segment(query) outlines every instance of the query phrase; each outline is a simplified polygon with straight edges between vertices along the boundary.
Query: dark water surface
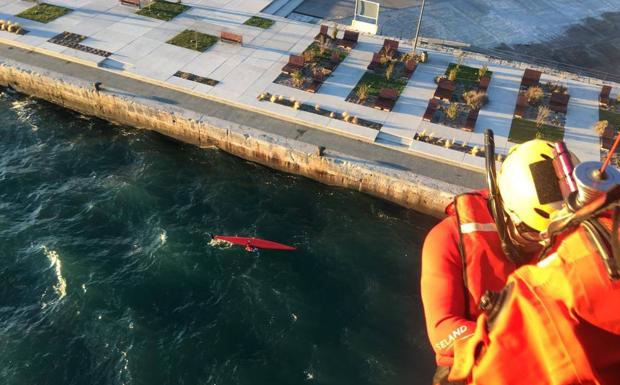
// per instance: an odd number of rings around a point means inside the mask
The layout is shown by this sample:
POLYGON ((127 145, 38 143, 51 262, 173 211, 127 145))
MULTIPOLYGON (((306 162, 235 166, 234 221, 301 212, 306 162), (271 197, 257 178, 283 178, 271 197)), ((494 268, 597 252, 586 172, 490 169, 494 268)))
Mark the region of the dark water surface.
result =
POLYGON ((74 385, 101 384, 219 384, 426 384, 433 370, 433 359, 426 339, 418 287, 420 244, 435 220, 358 193, 329 187, 252 164, 215 150, 202 150, 168 140, 156 134, 112 125, 19 95, 3 93, 0 97, 0 363, 0 384, 74 385), (209 244, 208 232, 262 237, 298 246, 299 251, 247 253, 241 248, 209 244))

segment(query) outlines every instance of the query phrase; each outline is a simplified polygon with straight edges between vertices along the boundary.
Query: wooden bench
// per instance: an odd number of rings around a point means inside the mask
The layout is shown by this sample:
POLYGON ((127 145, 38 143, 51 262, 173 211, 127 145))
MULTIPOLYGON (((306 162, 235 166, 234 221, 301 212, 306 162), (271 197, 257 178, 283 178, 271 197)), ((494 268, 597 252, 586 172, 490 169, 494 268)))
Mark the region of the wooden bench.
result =
POLYGON ((379 95, 374 104, 374 108, 383 110, 388 112, 392 110, 398 97, 398 94, 396 90, 391 88, 381 88, 379 95))
POLYGON ((485 77, 481 77, 479 83, 478 90, 486 93, 491 80, 490 77, 484 76, 485 77))
POLYGON ((607 108, 608 106, 609 108, 609 102, 611 90, 611 86, 607 85, 605 85, 604 87, 603 85, 601 92, 599 96, 599 106, 607 108))
POLYGON ((313 75, 313 80, 311 84, 304 90, 311 93, 316 93, 323 83, 325 78, 323 73, 320 71, 315 71, 313 75))
POLYGON ((552 95, 549 102, 549 106, 552 111, 560 113, 567 113, 567 106, 570 98, 570 94, 558 93, 552 93, 552 95))
POLYGON ((454 82, 447 79, 443 79, 439 81, 438 86, 434 94, 434 98, 445 100, 450 100, 454 91, 456 87, 454 82))
POLYGON ((384 43, 383 46, 379 52, 390 58, 394 57, 396 54, 398 50, 399 45, 399 41, 390 39, 384 39, 384 43))
POLYGON ((380 53, 374 53, 372 59, 372 60, 370 63, 367 67, 368 70, 376 70, 381 64, 381 58, 384 56, 380 53))
POLYGON ((477 109, 471 109, 469 113, 465 124, 463 128, 463 130, 470 132, 474 132, 476 122, 479 114, 479 110, 477 109))
POLYGON ((235 33, 225 31, 221 31, 220 36, 220 40, 223 42, 235 43, 243 45, 243 36, 235 33))
POLYGON ((328 38, 329 38, 328 33, 328 26, 326 25, 321 25, 320 27, 320 31, 314 38, 315 41, 318 41, 321 37, 328 38))
POLYGON ((518 118, 523 118, 524 113, 526 108, 528 104, 527 97, 520 93, 517 99, 517 102, 515 110, 514 116, 518 118))
POLYGON ((529 86, 534 86, 539 84, 540 79, 542 72, 527 68, 524 72, 522 79, 521 85, 527 88, 531 87, 529 86))
POLYGON ((438 107, 438 103, 436 99, 430 99, 424 114, 423 116, 423 120, 429 122, 431 122, 438 107))
POLYGON ((135 6, 139 8, 141 7, 141 0, 119 0, 120 4, 122 5, 126 5, 135 6))
POLYGON ((300 55, 291 55, 290 54, 288 63, 282 68, 282 72, 288 74, 301 70, 304 66, 304 57, 300 55))
POLYGON ((405 68, 404 73, 405 75, 408 79, 411 78, 417 67, 417 63, 415 59, 410 59, 405 62, 405 68))
POLYGON ((601 146, 603 149, 610 150, 615 140, 615 137, 617 133, 615 129, 609 125, 608 124, 601 136, 601 146))
POLYGON ((350 30, 345 30, 344 35, 342 39, 337 39, 337 46, 342 47, 348 49, 353 49, 357 44, 359 36, 359 32, 350 30))

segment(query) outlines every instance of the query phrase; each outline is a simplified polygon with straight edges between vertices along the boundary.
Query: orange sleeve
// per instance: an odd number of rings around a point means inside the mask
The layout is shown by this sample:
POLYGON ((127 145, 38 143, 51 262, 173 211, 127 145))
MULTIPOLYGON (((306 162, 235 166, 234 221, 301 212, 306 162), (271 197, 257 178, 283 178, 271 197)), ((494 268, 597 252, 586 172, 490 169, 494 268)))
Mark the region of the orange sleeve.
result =
POLYGON ((426 237, 422 252, 421 293, 424 310, 428 336, 436 355, 437 364, 443 366, 451 366, 453 361, 453 351, 454 341, 470 336, 475 329, 475 322, 466 319, 466 309, 461 259, 458 247, 458 235, 456 217, 450 216, 434 227, 426 237))

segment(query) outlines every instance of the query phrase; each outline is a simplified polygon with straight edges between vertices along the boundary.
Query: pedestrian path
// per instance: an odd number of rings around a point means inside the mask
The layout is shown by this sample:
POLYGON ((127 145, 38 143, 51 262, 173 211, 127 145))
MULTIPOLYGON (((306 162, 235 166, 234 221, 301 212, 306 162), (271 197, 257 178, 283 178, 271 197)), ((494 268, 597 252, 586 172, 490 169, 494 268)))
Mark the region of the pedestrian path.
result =
MULTIPOLYGON (((20 18, 15 15, 35 4, 20 0, 0 0, 0 19, 18 22, 31 32, 22 36, 0 30, 0 42, 75 61, 205 97, 339 134, 343 136, 426 156, 462 167, 482 169, 483 158, 452 149, 415 140, 416 134, 431 133, 435 136, 482 148, 484 128, 495 130, 497 150, 505 154, 512 145, 508 139, 520 83, 524 68, 493 62, 487 57, 468 55, 463 64, 475 67, 488 66, 493 75, 488 91, 489 103, 481 109, 474 132, 423 121, 422 116, 436 88, 434 78, 445 73, 448 64, 458 61, 452 52, 429 50, 429 61, 419 65, 390 113, 349 102, 347 98, 365 72, 374 52, 379 50, 383 42, 383 37, 362 35, 358 44, 315 94, 274 83, 290 54, 300 54, 311 44, 320 26, 271 15, 261 15, 276 21, 270 28, 264 29, 242 24, 271 4, 270 0, 189 0, 182 2, 190 8, 168 22, 135 14, 136 8, 122 5, 116 0, 53 0, 49 2, 74 10, 47 24, 20 18), (378 130, 256 99, 261 92, 278 95, 382 124, 378 130), (217 42, 203 53, 165 43, 186 29, 217 36, 224 30, 244 36, 242 45, 217 42), (49 42, 51 38, 65 31, 86 36, 80 44, 112 53, 107 58, 49 42), (215 86, 181 78, 174 75, 179 71, 218 81, 215 86)), ((565 130, 565 141, 585 160, 599 157, 599 138, 591 127, 598 119, 597 96, 601 86, 571 80, 568 84, 571 95, 565 130)), ((405 52, 412 49, 408 42, 401 42, 399 50, 405 52)))

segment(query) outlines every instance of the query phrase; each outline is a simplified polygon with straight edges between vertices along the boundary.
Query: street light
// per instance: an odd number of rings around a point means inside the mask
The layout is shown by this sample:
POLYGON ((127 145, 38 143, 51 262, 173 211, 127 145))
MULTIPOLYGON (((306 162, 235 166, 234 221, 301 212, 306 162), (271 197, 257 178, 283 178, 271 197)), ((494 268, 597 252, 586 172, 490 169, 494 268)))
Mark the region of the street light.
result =
POLYGON ((425 0, 422 0, 421 10, 420 12, 419 19, 417 25, 415 37, 413 47, 413 53, 415 53, 417 47, 419 35, 421 24, 423 14, 425 5, 425 0))

